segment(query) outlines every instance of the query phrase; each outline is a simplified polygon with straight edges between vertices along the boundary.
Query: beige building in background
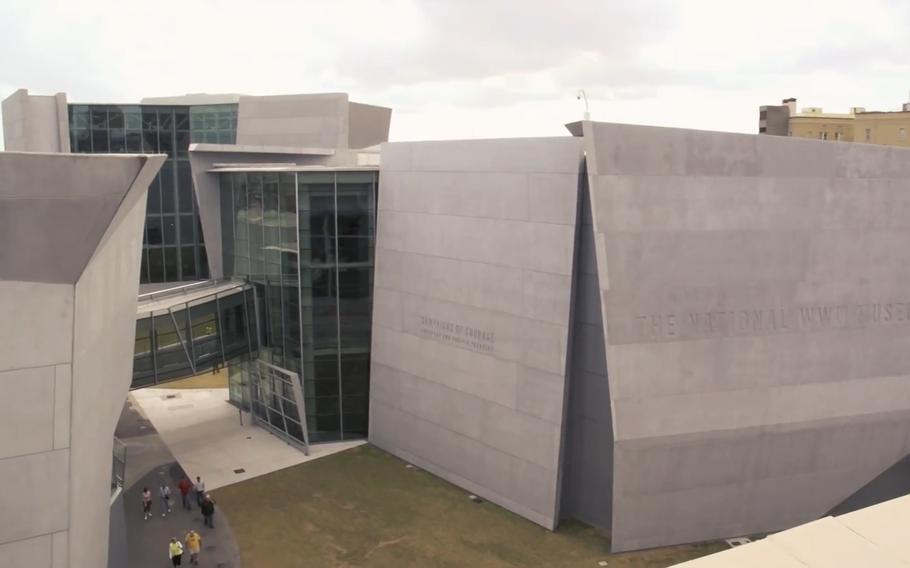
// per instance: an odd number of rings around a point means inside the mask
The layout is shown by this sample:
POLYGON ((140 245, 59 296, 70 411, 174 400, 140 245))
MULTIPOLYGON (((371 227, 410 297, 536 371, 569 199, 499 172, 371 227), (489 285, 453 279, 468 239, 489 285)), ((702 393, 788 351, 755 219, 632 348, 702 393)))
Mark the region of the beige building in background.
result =
POLYGON ((867 143, 910 147, 910 102, 904 103, 901 111, 868 111, 863 107, 851 107, 847 113, 837 113, 825 112, 821 107, 804 107, 797 112, 797 100, 793 98, 783 100, 781 105, 767 105, 759 108, 759 133, 763 134, 825 140, 867 143))

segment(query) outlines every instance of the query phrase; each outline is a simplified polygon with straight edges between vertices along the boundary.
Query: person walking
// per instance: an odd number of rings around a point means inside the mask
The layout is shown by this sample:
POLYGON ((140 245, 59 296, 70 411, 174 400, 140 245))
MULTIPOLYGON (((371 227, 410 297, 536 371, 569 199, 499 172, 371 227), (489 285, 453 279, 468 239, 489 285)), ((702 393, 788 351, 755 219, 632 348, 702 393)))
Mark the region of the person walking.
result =
POLYGON ((200 535, 193 530, 190 530, 185 537, 186 549, 190 556, 189 562, 193 565, 198 565, 198 555, 200 551, 202 539, 200 535))
POLYGON ((151 515, 151 510, 152 498, 150 490, 146 486, 142 492, 142 496, 141 498, 144 516, 144 520, 148 520, 151 515))
POLYGON ((191 506, 189 498, 189 493, 193 486, 192 482, 186 477, 183 477, 179 483, 178 482, 178 487, 181 493, 182 499, 182 503, 183 507, 187 510, 191 510, 191 506))
POLYGON ((197 505, 202 506, 203 498, 205 494, 205 484, 198 475, 196 478, 196 482, 194 485, 197 501, 197 505))
POLYGON ((182 542, 178 541, 176 537, 172 537, 169 544, 169 557, 174 567, 180 566, 182 562, 183 548, 182 542))
POLYGON ((213 521, 213 517, 215 510, 215 502, 209 494, 206 494, 200 506, 204 519, 204 525, 210 528, 214 528, 213 521))
POLYGON ((170 497, 171 499, 171 491, 169 487, 166 483, 162 483, 159 489, 159 497, 161 501, 162 505, 162 512, 161 516, 166 517, 167 513, 171 513, 170 497))

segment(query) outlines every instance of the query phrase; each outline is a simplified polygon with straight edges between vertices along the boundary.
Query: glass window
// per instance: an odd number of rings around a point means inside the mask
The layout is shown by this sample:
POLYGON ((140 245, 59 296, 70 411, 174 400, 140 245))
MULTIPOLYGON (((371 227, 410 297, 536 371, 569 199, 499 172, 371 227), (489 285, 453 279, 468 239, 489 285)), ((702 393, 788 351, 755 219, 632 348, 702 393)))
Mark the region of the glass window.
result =
POLYGON ((91 114, 88 106, 82 105, 69 105, 70 117, 70 127, 77 129, 86 129, 90 128, 91 122, 91 114))
POLYGON ((175 212, 175 198, 173 161, 167 159, 159 172, 159 178, 161 183, 162 213, 171 213, 175 212))
POLYGON ((177 228, 176 217, 172 215, 166 215, 162 217, 162 225, 163 243, 166 245, 172 245, 177 243, 177 228))
POLYGON ((92 135, 90 130, 86 129, 82 129, 75 131, 71 138, 71 151, 75 153, 88 153, 92 152, 92 135))
POLYGON ((195 252, 195 246, 184 246, 180 248, 181 256, 182 280, 193 280, 197 279, 196 271, 195 252))
POLYGON ((164 256, 164 269, 166 281, 179 281, 181 280, 178 269, 177 247, 170 246, 168 247, 163 247, 162 249, 164 256))
POLYGON ((140 273, 140 282, 148 282, 148 250, 145 248, 143 248, 141 256, 140 273))
POLYGON ((174 128, 174 123, 173 112, 169 110, 159 110, 158 113, 159 127, 159 131, 172 131, 174 128))
POLYGON ((114 129, 123 129, 125 126, 125 122, 123 110, 115 107, 108 110, 108 116, 109 128, 114 129))
POLYGON ((108 130, 104 129, 92 129, 92 151, 95 153, 108 153, 109 151, 108 130))
POLYGON ((160 213, 161 205, 161 199, 159 175, 156 175, 149 187, 147 205, 147 214, 151 215, 160 213))
POLYGON ((91 120, 93 129, 108 129, 107 110, 104 108, 93 108, 91 112, 91 120))
POLYGON ((194 199, 191 172, 189 161, 179 160, 177 163, 177 178, 179 202, 179 211, 183 213, 193 213, 193 203, 194 199))
POLYGON ((189 131, 189 113, 188 109, 182 108, 174 111, 176 130, 181 131, 189 131))
POLYGON ((161 248, 148 248, 149 270, 149 281, 153 283, 165 282, 164 267, 163 252, 161 248))
POLYGON ((128 130, 137 131, 141 131, 142 127, 142 119, 140 107, 126 107, 124 111, 125 121, 125 126, 128 130))
POLYGON ((146 225, 147 241, 149 245, 159 245, 163 243, 163 230, 161 217, 157 216, 147 216, 146 221, 146 225))
POLYGON ((194 231, 195 219, 193 215, 180 215, 180 231, 179 242, 182 244, 190 244, 195 242, 193 232, 194 231))
POLYGON ((135 132, 127 131, 126 136, 126 151, 129 153, 143 153, 142 142, 142 137, 141 132, 135 132))
MULTIPOLYGON (((220 204, 223 260, 223 270, 226 278, 234 277, 233 255, 234 257, 234 240, 233 187, 233 174, 224 173, 220 175, 220 204)), ((200 229, 200 237, 203 235, 200 229)))

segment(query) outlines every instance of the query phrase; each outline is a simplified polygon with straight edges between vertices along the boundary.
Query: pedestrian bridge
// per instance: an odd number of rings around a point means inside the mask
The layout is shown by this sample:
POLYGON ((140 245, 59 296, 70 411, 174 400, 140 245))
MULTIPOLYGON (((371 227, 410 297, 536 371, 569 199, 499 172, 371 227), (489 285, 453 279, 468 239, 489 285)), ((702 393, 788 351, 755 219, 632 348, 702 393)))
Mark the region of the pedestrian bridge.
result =
POLYGON ((258 351, 256 305, 251 284, 231 281, 204 281, 180 285, 146 285, 140 288, 137 309, 133 375, 131 389, 146 387, 191 376, 224 366, 230 361, 254 359, 258 351))

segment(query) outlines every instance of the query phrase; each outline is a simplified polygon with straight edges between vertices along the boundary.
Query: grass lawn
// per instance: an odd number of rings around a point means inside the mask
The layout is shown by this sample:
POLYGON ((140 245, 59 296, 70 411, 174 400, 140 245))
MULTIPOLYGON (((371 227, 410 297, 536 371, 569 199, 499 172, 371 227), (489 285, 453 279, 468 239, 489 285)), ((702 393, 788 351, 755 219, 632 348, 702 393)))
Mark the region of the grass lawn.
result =
POLYGON ((598 567, 598 561, 606 560, 611 568, 663 567, 727 548, 722 544, 683 546, 610 556, 608 539, 593 528, 578 522, 565 522, 553 533, 488 502, 470 502, 465 491, 421 470, 405 468, 405 462, 367 445, 215 490, 214 497, 228 517, 240 548, 245 568, 334 567, 363 566, 392 567, 465 567, 490 568, 526 566, 565 567, 598 567))

